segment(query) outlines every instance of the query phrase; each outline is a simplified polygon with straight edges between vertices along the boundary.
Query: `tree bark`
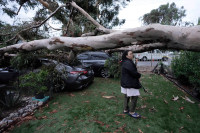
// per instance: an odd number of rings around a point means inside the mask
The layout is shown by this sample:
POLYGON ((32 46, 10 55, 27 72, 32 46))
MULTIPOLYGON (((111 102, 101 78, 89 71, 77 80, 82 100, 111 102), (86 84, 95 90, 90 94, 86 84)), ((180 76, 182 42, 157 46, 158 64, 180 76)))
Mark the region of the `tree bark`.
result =
POLYGON ((55 37, 48 39, 37 40, 29 42, 25 42, 20 44, 17 44, 1 48, 0 47, 0 52, 5 52, 9 51, 22 50, 30 51, 39 49, 46 48, 50 50, 66 47, 73 50, 93 50, 112 49, 117 48, 134 45, 138 45, 142 46, 143 45, 147 46, 149 45, 165 49, 189 50, 192 51, 200 51, 200 26, 186 27, 178 27, 165 25, 155 24, 150 25, 121 31, 118 31, 108 34, 96 36, 82 37, 55 37), (160 46, 154 46, 158 43, 165 44, 160 46))
POLYGON ((166 44, 162 43, 151 43, 153 44, 138 45, 129 46, 113 49, 106 51, 110 53, 117 52, 121 52, 127 50, 133 51, 134 53, 138 53, 148 51, 155 49, 165 49, 166 44))

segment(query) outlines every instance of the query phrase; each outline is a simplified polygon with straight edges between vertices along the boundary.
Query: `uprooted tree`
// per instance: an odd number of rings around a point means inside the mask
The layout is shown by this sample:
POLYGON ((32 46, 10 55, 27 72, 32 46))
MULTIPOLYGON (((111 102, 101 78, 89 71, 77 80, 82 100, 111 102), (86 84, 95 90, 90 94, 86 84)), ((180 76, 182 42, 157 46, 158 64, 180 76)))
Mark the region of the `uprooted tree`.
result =
MULTIPOLYGON (((19 50, 29 51, 41 49, 46 48, 50 50, 61 48, 68 48, 74 50, 93 50, 110 49, 121 48, 126 49, 126 46, 132 46, 127 48, 136 52, 146 51, 157 48, 162 49, 174 49, 181 50, 200 51, 200 26, 184 27, 170 26, 166 25, 156 24, 146 25, 146 26, 119 31, 109 29, 102 25, 94 19, 84 10, 75 3, 76 2, 71 1, 66 4, 61 5, 52 11, 48 18, 45 19, 41 22, 34 26, 22 30, 27 30, 32 28, 39 27, 43 24, 50 18, 55 15, 57 11, 63 8, 72 8, 77 10, 95 25, 96 29, 93 32, 85 33, 80 37, 54 37, 47 39, 36 40, 28 42, 24 42, 19 44, 16 44, 0 48, 0 53, 3 53, 11 51, 21 51, 19 50)), ((40 2, 43 4, 44 7, 48 8, 48 3, 42 3, 46 1, 38 0, 40 2)))

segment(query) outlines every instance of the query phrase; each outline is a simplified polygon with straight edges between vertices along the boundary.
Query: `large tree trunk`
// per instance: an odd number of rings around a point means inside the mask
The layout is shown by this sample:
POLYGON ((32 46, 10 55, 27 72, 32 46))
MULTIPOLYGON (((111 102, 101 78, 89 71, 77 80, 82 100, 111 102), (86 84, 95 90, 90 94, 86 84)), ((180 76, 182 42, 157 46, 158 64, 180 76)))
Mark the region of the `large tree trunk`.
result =
POLYGON ((46 48, 51 50, 63 47, 66 47, 73 50, 92 50, 111 49, 128 46, 133 45, 138 45, 147 47, 149 45, 154 48, 170 49, 187 50, 196 51, 200 51, 200 26, 186 27, 179 27, 171 26, 156 24, 145 26, 126 30, 120 31, 116 31, 109 34, 101 35, 97 36, 81 37, 55 37, 48 39, 37 40, 29 42, 25 42, 20 44, 16 44, 2 48, 0 48, 0 52, 3 52, 19 50, 24 50, 28 51, 46 48), (158 43, 163 44, 158 46, 158 43))

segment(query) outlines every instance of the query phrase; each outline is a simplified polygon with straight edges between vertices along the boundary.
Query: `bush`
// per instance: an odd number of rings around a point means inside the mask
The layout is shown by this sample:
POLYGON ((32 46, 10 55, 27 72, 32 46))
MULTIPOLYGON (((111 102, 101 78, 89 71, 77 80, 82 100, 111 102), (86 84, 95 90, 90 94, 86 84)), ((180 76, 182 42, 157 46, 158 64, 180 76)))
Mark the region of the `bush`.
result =
POLYGON ((21 92, 19 88, 17 87, 12 87, 11 89, 11 86, 3 86, 5 87, 1 87, 0 90, 0 117, 2 116, 1 111, 3 111, 5 109, 12 108, 20 105, 22 101, 21 100, 21 95, 20 91, 21 92))
POLYGON ((62 78, 62 74, 58 72, 54 69, 56 67, 54 66, 50 66, 42 68, 46 70, 49 72, 47 79, 48 83, 48 88, 52 89, 52 91, 57 92, 58 92, 62 91, 65 87, 65 83, 63 79, 62 78))
POLYGON ((16 92, 10 91, 8 94, 8 91, 4 94, 4 98, 1 100, 0 101, 3 106, 4 107, 8 108, 12 108, 17 106, 21 104, 21 96, 20 92, 14 91, 16 92))
POLYGON ((199 88, 198 90, 200 91, 200 54, 199 52, 195 52, 183 51, 185 52, 181 52, 180 57, 176 58, 172 61, 172 69, 175 77, 180 81, 185 84, 189 84, 193 86, 195 88, 199 88))
POLYGON ((25 53, 19 53, 18 56, 15 57, 11 59, 10 64, 11 62, 11 66, 19 70, 21 70, 27 68, 32 68, 30 69, 37 68, 39 66, 41 66, 41 64, 39 60, 38 61, 38 57, 36 53, 34 52, 29 52, 25 53))
POLYGON ((65 85, 65 84, 62 78, 61 79, 61 74, 54 70, 54 67, 56 66, 49 66, 47 67, 43 67, 40 71, 36 73, 37 72, 31 72, 22 76, 20 76, 20 87, 25 94, 31 95, 35 93, 36 92, 47 92, 45 91, 49 90, 49 94, 51 97, 53 92, 58 92, 64 89, 65 85))
POLYGON ((47 78, 48 74, 49 74, 47 70, 41 70, 41 71, 36 73, 32 72, 29 73, 22 76, 20 76, 20 88, 28 94, 33 94, 47 91, 48 88, 47 87, 48 81, 47 83, 47 78))
POLYGON ((104 66, 107 68, 110 75, 114 76, 114 78, 120 78, 121 76, 121 62, 120 64, 121 57, 118 53, 114 53, 114 55, 110 58, 107 59, 104 66))

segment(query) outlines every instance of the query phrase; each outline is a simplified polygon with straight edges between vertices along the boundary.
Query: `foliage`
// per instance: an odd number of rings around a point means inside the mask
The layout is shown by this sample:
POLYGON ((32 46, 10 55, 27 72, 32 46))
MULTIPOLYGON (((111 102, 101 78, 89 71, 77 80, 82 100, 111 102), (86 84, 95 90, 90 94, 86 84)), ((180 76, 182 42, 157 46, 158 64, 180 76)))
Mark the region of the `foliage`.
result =
POLYGON ((114 55, 110 58, 107 59, 105 63, 105 67, 109 69, 108 70, 109 74, 114 76, 114 78, 120 78, 121 74, 121 63, 120 62, 121 58, 120 58, 118 53, 114 53, 114 55))
POLYGON ((174 74, 178 79, 179 80, 183 83, 192 84, 195 88, 199 88, 199 92, 200 90, 200 66, 200 53, 198 52, 182 51, 180 55, 180 57, 175 58, 172 62, 172 69, 174 74))
POLYGON ((54 66, 47 66, 49 67, 44 67, 41 69, 49 71, 48 72, 47 80, 48 84, 47 87, 48 87, 50 91, 56 92, 60 92, 61 91, 65 88, 65 84, 62 78, 62 74, 58 72, 54 69, 54 66))
MULTIPOLYGON (((24 31, 19 34, 18 32, 22 31, 22 29, 24 29, 29 28, 35 24, 34 22, 28 22, 24 21, 20 22, 21 21, 15 21, 13 25, 7 24, 9 23, 2 22, 0 25, 0 31, 1 29, 0 36, 0 43, 7 46, 10 45, 23 42, 24 41, 29 41, 37 39, 42 39, 48 37, 48 36, 45 31, 40 28, 38 29, 34 28, 26 31, 24 31), (10 40, 10 39, 14 37, 14 39, 10 40), (17 37, 16 35, 17 33, 17 37), (8 41, 9 40, 11 41, 8 41)), ((0 47, 2 47, 1 45, 0 47)))
POLYGON ((44 92, 48 90, 47 85, 48 84, 47 80, 48 74, 49 74, 47 70, 42 70, 39 72, 31 72, 22 76, 20 76, 20 88, 22 88, 22 89, 30 94, 31 92, 32 94, 37 93, 44 92))
MULTIPOLYGON (((20 125, 15 127, 10 133, 35 132, 67 132, 77 133, 81 132, 84 133, 89 132, 93 133, 112 132, 118 132, 137 133, 141 132, 148 133, 156 133, 171 132, 176 133, 180 132, 187 133, 196 133, 200 132, 200 121, 198 101, 194 104, 188 102, 180 97, 187 95, 179 90, 172 83, 161 76, 153 74, 143 74, 141 80, 143 85, 148 88, 150 93, 144 93, 141 89, 140 91, 141 95, 138 100, 136 112, 143 116, 140 120, 132 118, 130 116, 122 114, 123 108, 123 101, 124 95, 120 93, 120 81, 115 79, 107 78, 109 79, 100 78, 96 77, 93 83, 85 90, 68 93, 60 93, 55 96, 53 100, 49 101, 48 105, 40 110, 36 111, 34 114, 34 120, 30 120, 29 122, 25 122, 20 125), (170 100, 175 96, 180 96, 177 101, 170 100), (108 99, 103 98, 102 96, 114 96, 114 98, 108 99), (180 110, 181 106, 185 109, 180 110)), ((189 98, 194 101, 190 96, 189 98)))
POLYGON ((8 108, 12 108, 17 106, 21 104, 21 95, 19 91, 13 91, 15 92, 11 91, 8 91, 3 94, 1 95, 3 95, 0 100, 0 102, 3 106, 4 107, 8 108))
MULTIPOLYGON (((88 13, 97 21, 104 26, 108 28, 112 28, 114 26, 120 25, 126 22, 124 21, 126 20, 121 20, 118 18, 118 14, 120 9, 125 7, 131 0, 122 0, 118 1, 110 0, 100 0, 102 1, 90 0, 82 1, 78 0, 74 0, 76 3, 88 13)), ((43 20, 61 4, 65 4, 71 0, 57 0, 59 1, 52 0, 48 0, 44 1, 49 4, 48 9, 47 8, 43 6, 43 8, 36 8, 36 7, 41 5, 41 3, 37 1, 27 0, 17 0, 17 2, 13 2, 11 5, 8 1, 4 1, 0 2, 0 9, 5 13, 12 18, 12 17, 16 17, 19 5, 21 5, 27 12, 32 10, 30 9, 36 9, 36 13, 31 23, 27 21, 23 22, 20 23, 23 25, 27 25, 25 24, 30 23, 28 26, 30 27, 30 26, 34 25, 34 22, 40 22, 43 20), (11 6, 7 6, 10 4, 11 6)), ((72 35, 76 36, 80 36, 80 33, 90 31, 95 29, 91 27, 91 22, 84 17, 78 10, 74 9, 73 8, 73 12, 71 15, 72 9, 71 7, 66 7, 68 8, 63 8, 58 11, 52 18, 53 21, 58 20, 62 26, 64 30, 65 29, 71 16, 73 23, 72 25, 71 23, 68 29, 72 29, 73 30, 68 30, 67 33, 63 30, 63 35, 68 35, 69 33, 71 37, 72 35), (75 29, 75 33, 74 31, 73 29, 75 29)), ((52 30, 46 25, 42 26, 49 31, 52 30)), ((23 32, 24 37, 26 41, 27 40, 25 36, 27 32, 23 32)), ((9 30, 12 33, 13 28, 9 30)), ((15 30, 14 34, 15 33, 20 30, 15 30)), ((23 27, 19 27, 19 29, 25 28, 23 27)), ((17 25, 19 24, 14 24, 17 25)))
POLYGON ((21 70, 26 68, 30 68, 32 69, 37 67, 41 65, 40 60, 39 62, 38 57, 36 53, 34 52, 30 52, 26 53, 20 52, 17 56, 12 58, 10 62, 12 67, 17 68, 15 69, 21 70))
POLYGON ((17 9, 18 4, 24 7, 24 8, 26 11, 28 7, 31 8, 32 8, 36 7, 37 3, 37 2, 30 0, 32 1, 28 0, 16 0, 16 4, 14 0, 9 0, 11 1, 5 0, 1 0, 0 3, 0 10, 1 10, 5 13, 12 18, 19 14, 17 14, 18 8, 17 9))
POLYGON ((175 3, 174 2, 170 4, 168 3, 164 5, 162 5, 158 8, 153 10, 149 13, 146 14, 141 17, 142 22, 146 25, 154 23, 158 23, 168 25, 177 25, 181 23, 182 22, 182 18, 186 16, 185 11, 186 13, 186 11, 183 6, 181 8, 177 8, 175 3))
POLYGON ((53 68, 56 66, 43 66, 41 70, 38 72, 31 72, 22 76, 20 76, 20 86, 25 94, 32 94, 36 92, 47 92, 45 91, 49 90, 49 95, 52 96, 53 94, 53 92, 58 92, 62 91, 65 87, 65 84, 62 78, 62 74, 58 72, 53 68))

